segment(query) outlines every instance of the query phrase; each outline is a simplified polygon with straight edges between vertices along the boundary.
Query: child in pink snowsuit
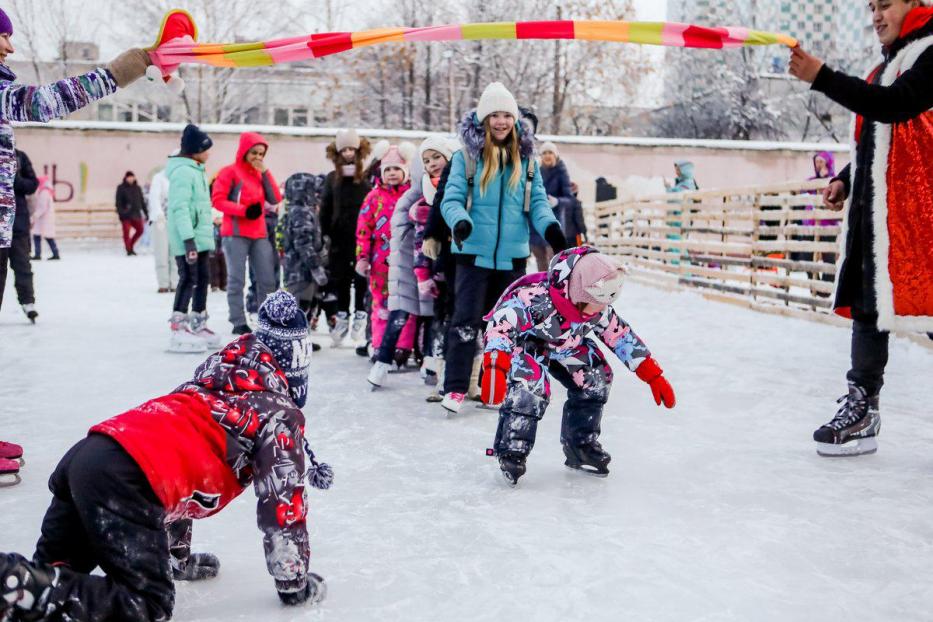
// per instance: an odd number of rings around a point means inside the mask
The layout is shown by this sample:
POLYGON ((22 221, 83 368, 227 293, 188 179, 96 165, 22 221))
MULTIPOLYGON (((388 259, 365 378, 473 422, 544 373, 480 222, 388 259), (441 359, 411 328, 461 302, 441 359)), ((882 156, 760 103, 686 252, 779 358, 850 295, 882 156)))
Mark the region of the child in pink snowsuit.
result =
MULTIPOLYGON (((392 216, 398 201, 410 187, 410 163, 415 154, 416 148, 408 142, 397 146, 392 146, 381 160, 381 178, 365 199, 360 209, 357 226, 356 272, 368 279, 372 300, 371 322, 372 326, 372 347, 378 350, 386 330, 389 315, 388 302, 389 263, 392 216)), ((410 351, 414 344, 415 322, 411 320, 400 335, 397 348, 410 351)))

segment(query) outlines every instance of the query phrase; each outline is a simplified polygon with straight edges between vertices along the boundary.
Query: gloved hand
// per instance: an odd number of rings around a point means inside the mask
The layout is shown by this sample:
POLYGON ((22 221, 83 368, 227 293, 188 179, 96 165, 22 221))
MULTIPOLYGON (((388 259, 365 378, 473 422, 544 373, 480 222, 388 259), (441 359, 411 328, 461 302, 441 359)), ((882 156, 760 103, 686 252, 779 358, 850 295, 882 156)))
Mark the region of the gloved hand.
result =
POLYGON ((418 289, 420 297, 424 298, 426 297, 437 298, 439 294, 438 288, 433 278, 418 281, 418 289))
POLYGON ((422 247, 422 254, 426 257, 432 260, 437 260, 442 249, 442 243, 434 238, 425 238, 422 247))
POLYGON ((458 249, 462 251, 464 242, 469 238, 472 232, 473 228, 472 224, 466 220, 462 220, 456 223, 452 231, 453 239, 458 249))
POLYGON ((257 202, 247 206, 245 213, 245 217, 250 220, 255 220, 261 217, 263 213, 263 209, 262 204, 257 202))
POLYGON ((568 248, 565 236, 559 224, 557 223, 552 223, 546 230, 544 236, 545 240, 552 248, 555 254, 562 252, 568 248))
POLYGON ((294 606, 309 602, 314 604, 322 601, 326 594, 326 584, 323 578, 314 573, 309 573, 305 584, 297 590, 292 589, 283 582, 276 581, 276 586, 279 597, 283 604, 290 606, 294 606))
POLYGON ((371 270, 371 266, 370 261, 364 258, 359 258, 356 263, 355 268, 356 273, 365 278, 369 277, 371 270))
POLYGON ((194 239, 188 239, 184 240, 185 256, 186 263, 189 265, 193 265, 197 264, 198 254, 196 246, 194 239))
POLYGON ((660 406, 663 403, 669 409, 674 407, 676 403, 674 391, 671 385, 663 376, 663 371, 654 360, 653 358, 646 358, 636 370, 637 377, 650 386, 656 404, 660 406))
POLYGON ((173 568, 174 581, 196 581, 213 578, 217 576, 219 572, 220 564, 219 560, 215 555, 208 553, 196 553, 190 555, 183 568, 173 568))
POLYGON ((501 404, 505 398, 508 376, 511 366, 511 355, 503 351, 494 350, 484 354, 483 365, 483 373, 481 387, 481 397, 483 402, 488 405, 493 406, 501 404))
POLYGON ((133 82, 145 75, 147 69, 152 63, 148 53, 140 48, 133 48, 124 52, 114 59, 108 64, 107 68, 113 76, 115 81, 120 88, 124 88, 133 82))

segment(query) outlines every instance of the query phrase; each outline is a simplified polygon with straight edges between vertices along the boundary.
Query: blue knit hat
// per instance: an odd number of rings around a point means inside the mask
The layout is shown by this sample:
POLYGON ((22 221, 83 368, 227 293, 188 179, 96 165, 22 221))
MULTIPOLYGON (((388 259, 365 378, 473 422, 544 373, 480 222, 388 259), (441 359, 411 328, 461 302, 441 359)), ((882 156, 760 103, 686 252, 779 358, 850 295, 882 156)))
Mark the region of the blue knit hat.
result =
POLYGON ((312 345, 309 338, 308 322, 305 313, 301 310, 295 297, 283 289, 268 296, 260 308, 258 328, 255 334, 260 341, 271 350, 279 366, 287 377, 291 397, 300 409, 305 405, 307 397, 308 374, 311 360, 312 345))
POLYGON ((189 124, 184 128, 181 140, 181 155, 193 155, 207 151, 212 147, 213 143, 211 138, 197 126, 193 124, 189 124))
POLYGON ((0 9, 0 34, 6 34, 13 35, 13 26, 11 21, 9 17, 6 12, 0 9))

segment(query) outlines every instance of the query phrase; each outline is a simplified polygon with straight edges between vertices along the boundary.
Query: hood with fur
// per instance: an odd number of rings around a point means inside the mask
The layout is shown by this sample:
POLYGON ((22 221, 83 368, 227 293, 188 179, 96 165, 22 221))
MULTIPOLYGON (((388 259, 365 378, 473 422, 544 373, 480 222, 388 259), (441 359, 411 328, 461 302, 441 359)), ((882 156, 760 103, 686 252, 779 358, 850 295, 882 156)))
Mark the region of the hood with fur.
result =
MULTIPOLYGON (((364 137, 361 137, 355 165, 356 171, 354 175, 354 183, 360 183, 364 181, 366 169, 366 162, 372 151, 372 146, 369 140, 364 137)), ((326 157, 334 164, 335 170, 335 184, 341 183, 343 176, 341 170, 341 165, 339 159, 339 151, 337 150, 336 141, 332 141, 326 148, 326 157)))

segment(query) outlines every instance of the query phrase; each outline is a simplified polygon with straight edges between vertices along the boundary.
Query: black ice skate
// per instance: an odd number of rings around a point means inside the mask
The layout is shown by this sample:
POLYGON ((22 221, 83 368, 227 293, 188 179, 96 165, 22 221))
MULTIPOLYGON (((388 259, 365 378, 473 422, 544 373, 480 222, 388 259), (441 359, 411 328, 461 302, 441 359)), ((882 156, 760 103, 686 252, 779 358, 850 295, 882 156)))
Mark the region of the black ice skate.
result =
POLYGON ((503 476, 508 484, 513 487, 517 485, 518 479, 526 472, 526 456, 517 453, 507 452, 498 456, 499 464, 503 476))
POLYGON ((879 395, 868 396, 866 391, 860 386, 850 382, 848 394, 838 398, 837 403, 842 403, 834 419, 814 432, 813 437, 817 444, 817 451, 819 455, 828 457, 853 456, 873 453, 877 451, 877 442, 876 438, 880 431, 879 395))
POLYGON ((44 619, 46 605, 52 588, 57 584, 58 570, 48 566, 31 563, 19 554, 0 554, 0 620, 16 620, 27 621, 44 619))
POLYGON ((607 477, 609 473, 608 465, 611 460, 611 456, 603 450, 598 441, 594 440, 585 444, 573 446, 567 444, 563 444, 563 451, 566 457, 565 466, 571 469, 580 471, 589 475, 602 478, 607 477))

